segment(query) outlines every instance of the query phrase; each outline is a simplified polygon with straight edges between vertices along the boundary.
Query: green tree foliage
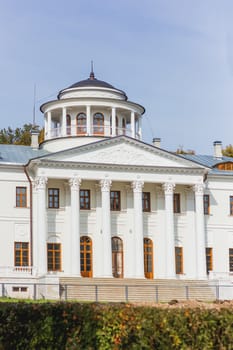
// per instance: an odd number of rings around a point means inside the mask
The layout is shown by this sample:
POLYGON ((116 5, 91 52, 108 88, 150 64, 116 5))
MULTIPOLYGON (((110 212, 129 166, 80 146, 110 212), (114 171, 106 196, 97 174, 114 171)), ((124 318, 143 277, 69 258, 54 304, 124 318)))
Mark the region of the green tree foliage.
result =
POLYGON ((44 130, 39 128, 39 127, 40 126, 29 123, 30 124, 24 124, 23 127, 19 127, 14 130, 10 127, 2 129, 0 129, 0 144, 5 144, 26 145, 30 145, 31 143, 31 132, 34 131, 38 131, 40 132, 39 139, 41 143, 43 140, 43 136, 44 130))
POLYGON ((193 150, 185 150, 181 144, 177 149, 175 153, 178 154, 186 154, 195 155, 195 151, 193 150))
POLYGON ((226 146, 226 148, 222 150, 222 152, 224 156, 233 157, 233 145, 229 144, 230 145, 226 146))

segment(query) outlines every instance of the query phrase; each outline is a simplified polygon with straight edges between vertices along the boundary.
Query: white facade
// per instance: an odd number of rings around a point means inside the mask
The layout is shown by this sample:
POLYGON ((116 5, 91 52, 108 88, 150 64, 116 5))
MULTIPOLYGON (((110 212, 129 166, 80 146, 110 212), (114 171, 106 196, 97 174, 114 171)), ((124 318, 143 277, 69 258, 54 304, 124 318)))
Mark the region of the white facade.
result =
POLYGON ((46 103, 41 107, 45 123, 45 140, 37 149, 34 140, 32 147, 0 145, 0 187, 2 198, 0 205, 0 279, 6 281, 29 281, 53 278, 58 281, 60 276, 83 277, 174 279, 219 279, 231 281, 233 270, 233 206, 233 168, 229 165, 227 170, 215 168, 218 164, 233 164, 231 158, 222 157, 220 143, 215 144, 216 155, 210 156, 180 156, 142 142, 141 124, 144 107, 129 101, 124 92, 96 79, 92 72, 89 78, 61 91, 57 100, 46 103))

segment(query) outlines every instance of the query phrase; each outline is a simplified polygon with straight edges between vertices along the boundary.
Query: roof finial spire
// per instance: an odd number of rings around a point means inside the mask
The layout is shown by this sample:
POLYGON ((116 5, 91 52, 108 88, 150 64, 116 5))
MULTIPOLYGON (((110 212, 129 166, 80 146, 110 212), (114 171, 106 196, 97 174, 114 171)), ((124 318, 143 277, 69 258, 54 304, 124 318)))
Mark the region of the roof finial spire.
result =
POLYGON ((91 66, 90 79, 93 80, 95 79, 93 67, 93 60, 91 60, 91 66))

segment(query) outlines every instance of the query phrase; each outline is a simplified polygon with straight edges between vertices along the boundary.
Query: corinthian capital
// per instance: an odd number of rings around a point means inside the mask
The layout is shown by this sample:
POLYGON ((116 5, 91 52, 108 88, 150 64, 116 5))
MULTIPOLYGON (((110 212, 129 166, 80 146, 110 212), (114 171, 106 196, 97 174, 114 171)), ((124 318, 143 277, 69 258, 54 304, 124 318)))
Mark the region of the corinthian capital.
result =
POLYGON ((173 194, 173 192, 175 188, 175 184, 174 183, 166 182, 168 183, 164 183, 162 186, 165 193, 166 194, 173 194))
POLYGON ((102 179, 104 180, 100 180, 100 183, 101 191, 109 191, 112 184, 112 181, 109 179, 102 179))
POLYGON ((79 177, 75 176, 75 177, 69 179, 69 182, 68 180, 71 190, 79 190, 81 183, 81 179, 79 177))
POLYGON ((144 182, 141 180, 135 180, 137 181, 133 181, 131 185, 131 186, 133 190, 133 192, 142 192, 142 190, 144 186, 144 182))
POLYGON ((47 188, 46 187, 47 181, 48 181, 47 177, 43 176, 40 176, 36 178, 34 182, 34 186, 36 190, 43 189, 47 188))
POLYGON ((203 183, 199 183, 201 184, 195 184, 193 187, 194 192, 198 195, 203 195, 204 191, 204 187, 205 187, 203 183))

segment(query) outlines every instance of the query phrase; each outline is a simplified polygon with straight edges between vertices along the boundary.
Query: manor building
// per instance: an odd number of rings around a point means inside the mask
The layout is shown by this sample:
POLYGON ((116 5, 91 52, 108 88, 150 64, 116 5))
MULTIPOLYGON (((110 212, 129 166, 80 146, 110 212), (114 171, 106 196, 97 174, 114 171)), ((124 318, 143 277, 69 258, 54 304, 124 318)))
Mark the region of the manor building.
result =
POLYGON ((221 142, 215 141, 213 155, 208 156, 194 155, 178 155, 161 148, 160 139, 154 139, 152 145, 142 141, 142 120, 145 109, 140 105, 130 101, 124 92, 103 81, 97 80, 92 71, 89 78, 78 82, 60 91, 56 100, 47 102, 40 107, 44 117, 44 140, 39 146, 37 133, 32 134, 32 146, 0 145, 0 187, 1 191, 0 216, 0 281, 47 281, 52 278, 58 282, 62 275, 80 278, 93 278, 97 277, 114 278, 223 280, 231 282, 233 270, 233 159, 222 155, 221 142))

